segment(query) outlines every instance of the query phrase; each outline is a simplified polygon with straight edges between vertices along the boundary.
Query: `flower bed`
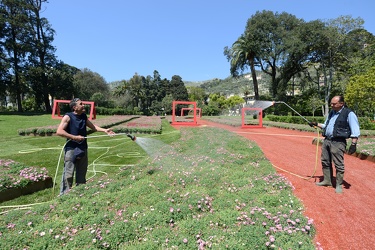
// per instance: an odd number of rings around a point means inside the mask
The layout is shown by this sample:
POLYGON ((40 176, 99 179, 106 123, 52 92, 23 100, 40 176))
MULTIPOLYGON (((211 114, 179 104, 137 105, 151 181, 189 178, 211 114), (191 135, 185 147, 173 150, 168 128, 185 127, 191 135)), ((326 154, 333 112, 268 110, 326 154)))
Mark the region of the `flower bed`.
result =
POLYGON ((10 200, 18 197, 22 195, 30 194, 43 189, 47 188, 52 187, 52 178, 48 176, 48 171, 44 168, 31 167, 25 166, 20 163, 16 162, 12 160, 4 160, 0 159, 0 202, 10 200))
POLYGON ((140 117, 119 125, 112 128, 114 132, 119 133, 156 133, 160 134, 162 130, 162 125, 161 118, 157 116, 142 116, 140 117))
POLYGON ((48 177, 44 180, 39 181, 35 182, 32 182, 23 187, 19 187, 13 188, 6 190, 0 192, 0 202, 2 202, 14 199, 24 195, 26 195, 43 190, 47 188, 52 188, 53 184, 52 179, 51 177, 48 177))

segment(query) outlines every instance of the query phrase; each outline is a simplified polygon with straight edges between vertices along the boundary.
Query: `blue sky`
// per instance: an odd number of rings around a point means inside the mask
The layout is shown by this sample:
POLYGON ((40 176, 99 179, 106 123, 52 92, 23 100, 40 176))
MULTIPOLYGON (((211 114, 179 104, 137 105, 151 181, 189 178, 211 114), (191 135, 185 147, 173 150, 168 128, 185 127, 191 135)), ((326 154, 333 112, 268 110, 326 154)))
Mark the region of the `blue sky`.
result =
POLYGON ((130 79, 136 73, 143 76, 152 75, 154 70, 158 71, 162 78, 170 79, 174 75, 180 75, 183 81, 202 81, 214 78, 224 79, 229 76, 229 63, 223 54, 224 46, 231 46, 244 31, 248 19, 258 11, 267 10, 280 13, 284 11, 307 21, 319 19, 324 20, 333 19, 343 15, 350 15, 354 18, 360 17, 365 20, 364 28, 375 35, 375 0, 314 0, 310 1, 302 0, 271 0, 265 1, 239 0, 88 0, 50 0, 45 6, 42 16, 47 18, 56 32, 53 45, 57 48, 56 54, 59 60, 81 69, 87 68, 101 75, 108 82, 130 79))

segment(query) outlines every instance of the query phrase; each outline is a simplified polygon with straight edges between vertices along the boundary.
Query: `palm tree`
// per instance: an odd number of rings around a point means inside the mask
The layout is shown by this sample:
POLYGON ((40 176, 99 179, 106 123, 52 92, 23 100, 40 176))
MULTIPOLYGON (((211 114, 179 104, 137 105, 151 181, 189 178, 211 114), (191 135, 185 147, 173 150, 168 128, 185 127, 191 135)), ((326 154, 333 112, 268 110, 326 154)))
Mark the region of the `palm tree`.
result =
POLYGON ((231 49, 225 48, 224 54, 226 54, 231 66, 230 71, 232 76, 237 76, 239 69, 242 73, 246 67, 249 66, 251 72, 253 83, 255 100, 259 100, 259 93, 255 67, 255 59, 256 53, 253 45, 250 39, 246 39, 245 35, 241 35, 236 42, 234 42, 231 49))

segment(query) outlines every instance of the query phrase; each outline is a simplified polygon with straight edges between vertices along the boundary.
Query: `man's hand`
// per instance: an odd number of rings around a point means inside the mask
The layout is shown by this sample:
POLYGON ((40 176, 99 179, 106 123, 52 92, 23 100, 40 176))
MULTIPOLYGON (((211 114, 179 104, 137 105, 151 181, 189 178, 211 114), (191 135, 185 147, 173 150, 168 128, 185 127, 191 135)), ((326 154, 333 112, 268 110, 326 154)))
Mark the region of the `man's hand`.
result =
POLYGON ((350 154, 350 155, 356 152, 356 143, 352 143, 349 148, 348 150, 348 154, 350 154))
POLYGON ((110 129, 105 129, 105 131, 104 132, 108 134, 106 135, 111 135, 109 136, 113 135, 117 134, 110 129))
POLYGON ((307 124, 311 127, 318 127, 318 123, 316 122, 310 122, 307 124))
POLYGON ((85 140, 85 137, 84 137, 80 135, 76 135, 72 137, 74 138, 72 140, 77 142, 81 142, 85 140))

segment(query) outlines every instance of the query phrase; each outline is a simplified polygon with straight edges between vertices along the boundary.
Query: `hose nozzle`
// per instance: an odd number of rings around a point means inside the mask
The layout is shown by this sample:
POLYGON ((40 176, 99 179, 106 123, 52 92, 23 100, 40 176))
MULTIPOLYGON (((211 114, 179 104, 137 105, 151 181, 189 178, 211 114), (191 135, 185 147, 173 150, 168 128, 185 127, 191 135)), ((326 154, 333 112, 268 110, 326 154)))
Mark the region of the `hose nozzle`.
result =
POLYGON ((137 138, 133 135, 129 134, 126 135, 133 141, 137 140, 135 139, 137 138))

